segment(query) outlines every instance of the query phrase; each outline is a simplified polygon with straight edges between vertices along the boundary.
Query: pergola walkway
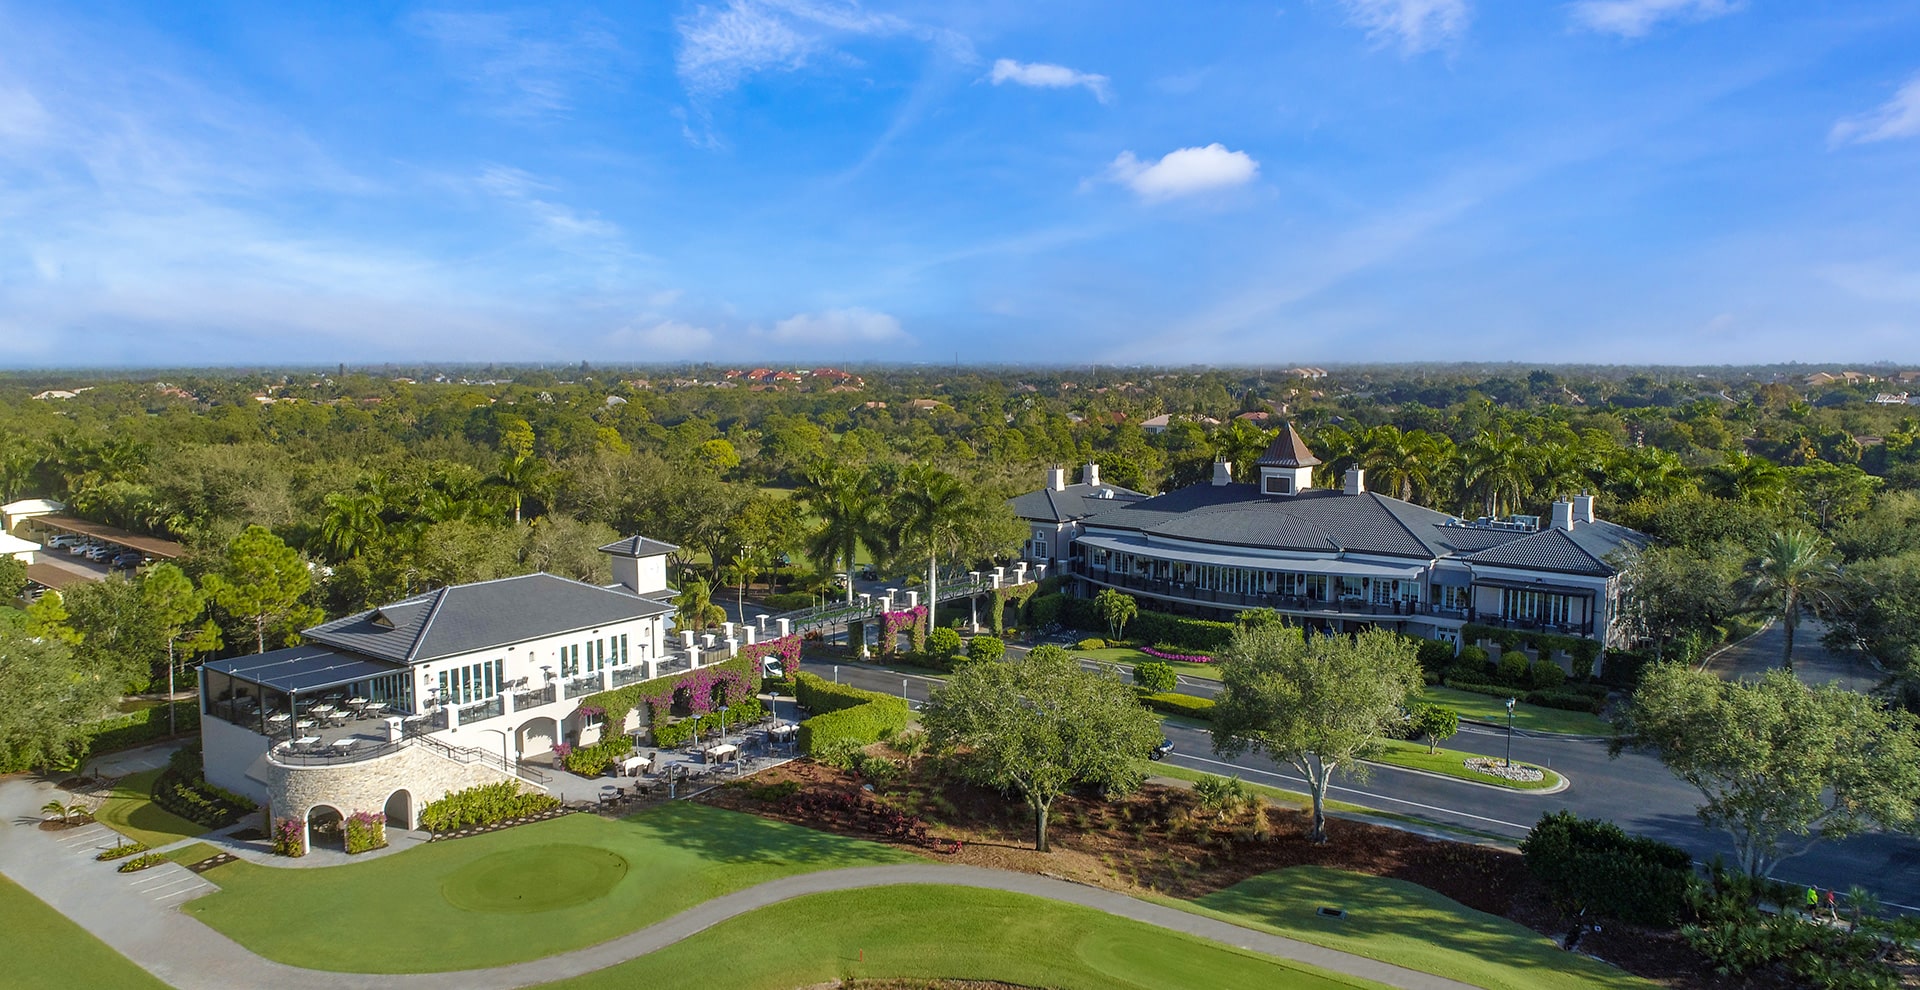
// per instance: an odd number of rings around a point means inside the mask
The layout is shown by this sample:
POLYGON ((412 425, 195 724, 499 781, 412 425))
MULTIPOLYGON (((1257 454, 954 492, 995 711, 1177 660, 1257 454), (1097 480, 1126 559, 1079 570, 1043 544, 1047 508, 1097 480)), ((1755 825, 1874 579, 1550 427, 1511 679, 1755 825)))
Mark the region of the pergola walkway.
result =
POLYGON ((71 848, 37 827, 40 805, 64 794, 45 781, 15 776, 0 783, 0 871, 160 979, 184 990, 225 990, 237 987, 272 986, 279 990, 497 990, 537 985, 593 972, 659 950, 731 918, 783 901, 810 894, 904 884, 940 884, 991 889, 1049 898, 1257 952, 1412 990, 1468 990, 1470 985, 1161 906, 1107 890, 1029 874, 936 864, 849 868, 787 877, 708 901, 661 922, 598 945, 529 962, 488 969, 424 974, 359 974, 303 969, 265 959, 176 909, 180 899, 140 896, 137 881, 151 882, 163 870, 188 871, 172 865, 125 876, 92 859, 94 848, 71 848))

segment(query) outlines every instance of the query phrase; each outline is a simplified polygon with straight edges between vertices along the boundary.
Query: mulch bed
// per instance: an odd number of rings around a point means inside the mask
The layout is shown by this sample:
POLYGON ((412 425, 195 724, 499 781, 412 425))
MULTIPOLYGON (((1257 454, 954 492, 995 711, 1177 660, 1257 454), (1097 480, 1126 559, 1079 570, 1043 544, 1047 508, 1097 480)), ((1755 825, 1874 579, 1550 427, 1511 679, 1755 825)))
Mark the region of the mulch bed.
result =
MULTIPOLYGON (((1385 826, 1336 819, 1329 822, 1330 842, 1316 845, 1306 839, 1311 820, 1307 811, 1269 805, 1264 808, 1264 837, 1249 814, 1229 823, 1204 817, 1190 790, 1150 785, 1122 799, 1066 795, 1055 802, 1050 820, 1050 853, 1033 851, 1031 815, 1024 802, 943 774, 935 761, 925 760, 877 793, 864 791, 859 776, 802 759, 764 771, 743 782, 717 788, 697 798, 704 803, 826 831, 880 841, 926 854, 925 849, 874 831, 870 816, 822 810, 825 801, 756 800, 755 786, 797 781, 801 795, 862 794, 932 823, 933 836, 964 841, 960 851, 931 857, 940 861, 1048 875, 1137 894, 1150 892, 1190 900, 1273 870, 1308 864, 1397 879, 1431 889, 1474 909, 1514 920, 1557 940, 1565 937, 1574 922, 1555 908, 1516 852, 1482 845, 1433 839, 1385 826)), ((1579 950, 1649 979, 1677 988, 1745 988, 1763 990, 1785 985, 1764 974, 1728 978, 1713 973, 1676 933, 1607 925, 1582 937, 1579 950)))
POLYGON ((229 853, 223 852, 198 862, 186 865, 187 869, 196 874, 204 873, 219 866, 236 861, 237 857, 229 853))
POLYGON ((96 821, 90 816, 77 816, 72 819, 63 821, 59 819, 43 820, 37 825, 40 830, 50 832, 55 832, 92 825, 96 821))

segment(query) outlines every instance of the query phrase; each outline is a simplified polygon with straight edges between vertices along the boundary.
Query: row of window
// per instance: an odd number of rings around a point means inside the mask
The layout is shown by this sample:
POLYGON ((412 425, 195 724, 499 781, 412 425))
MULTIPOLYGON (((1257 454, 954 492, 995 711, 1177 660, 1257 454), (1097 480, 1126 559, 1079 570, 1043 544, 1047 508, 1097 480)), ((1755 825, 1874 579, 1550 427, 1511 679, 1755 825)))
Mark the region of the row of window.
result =
POLYGON ((569 677, 600 671, 610 666, 625 666, 629 661, 627 633, 560 647, 561 675, 569 677))
POLYGON ((504 660, 495 659, 439 672, 439 694, 444 704, 461 705, 492 697, 500 692, 505 683, 504 674, 504 660))

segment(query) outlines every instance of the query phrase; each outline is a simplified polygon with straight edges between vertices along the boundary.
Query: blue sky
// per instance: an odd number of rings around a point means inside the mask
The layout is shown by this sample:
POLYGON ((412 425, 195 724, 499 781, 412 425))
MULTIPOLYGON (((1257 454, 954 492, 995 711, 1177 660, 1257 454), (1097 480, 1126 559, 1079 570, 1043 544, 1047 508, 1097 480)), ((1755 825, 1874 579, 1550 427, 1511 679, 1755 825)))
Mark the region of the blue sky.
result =
POLYGON ((398 360, 831 361, 1243 364, 1440 359, 1615 362, 1920 361, 1920 5, 1898 0, 1300 0, 1278 3, 728 0, 475 7, 434 4, 0 3, 0 365, 197 364, 398 360))

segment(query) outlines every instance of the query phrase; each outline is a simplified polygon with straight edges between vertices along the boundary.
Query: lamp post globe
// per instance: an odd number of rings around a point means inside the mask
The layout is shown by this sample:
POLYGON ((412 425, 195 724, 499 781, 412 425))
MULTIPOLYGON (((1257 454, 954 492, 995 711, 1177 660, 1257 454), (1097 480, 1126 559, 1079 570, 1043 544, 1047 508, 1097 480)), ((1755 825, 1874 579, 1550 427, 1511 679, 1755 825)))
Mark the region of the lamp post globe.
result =
POLYGON ((1513 719, 1515 703, 1515 698, 1509 697, 1505 702, 1508 721, 1508 727, 1505 762, 1506 767, 1511 767, 1511 754, 1513 734, 1513 719))

